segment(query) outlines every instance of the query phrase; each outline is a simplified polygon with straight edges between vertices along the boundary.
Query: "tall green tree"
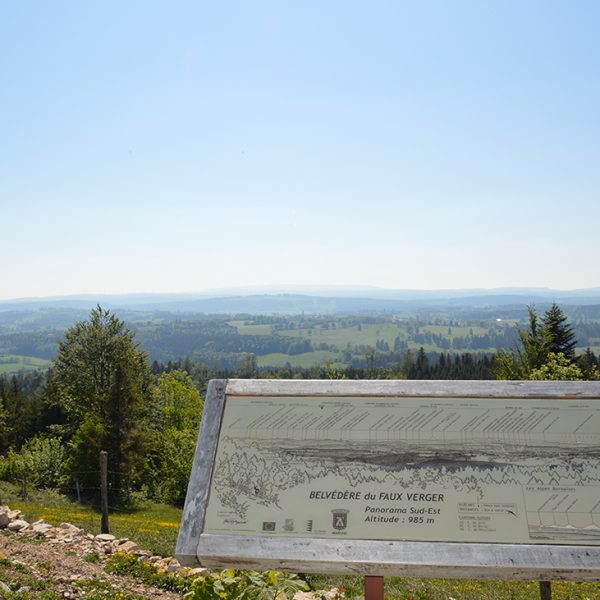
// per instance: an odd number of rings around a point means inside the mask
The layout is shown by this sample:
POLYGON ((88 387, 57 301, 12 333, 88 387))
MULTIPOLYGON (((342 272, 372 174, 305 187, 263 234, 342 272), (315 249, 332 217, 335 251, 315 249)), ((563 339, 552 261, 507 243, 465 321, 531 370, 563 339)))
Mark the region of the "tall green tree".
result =
POLYGON ((151 404, 151 376, 146 354, 136 345, 133 335, 116 316, 99 306, 91 311, 89 319, 78 323, 68 330, 60 343, 46 397, 63 408, 66 417, 65 434, 71 441, 72 452, 69 461, 70 472, 81 480, 97 484, 98 454, 101 449, 109 452, 109 475, 114 497, 122 490, 124 477, 134 477, 143 464, 152 436, 148 435, 149 412, 151 404))
POLYGON ((186 371, 175 370, 160 376, 154 389, 154 400, 153 404, 155 432, 161 437, 154 454, 152 468, 148 474, 148 483, 157 497, 163 501, 175 504, 183 505, 191 471, 203 406, 203 401, 191 378, 186 371))

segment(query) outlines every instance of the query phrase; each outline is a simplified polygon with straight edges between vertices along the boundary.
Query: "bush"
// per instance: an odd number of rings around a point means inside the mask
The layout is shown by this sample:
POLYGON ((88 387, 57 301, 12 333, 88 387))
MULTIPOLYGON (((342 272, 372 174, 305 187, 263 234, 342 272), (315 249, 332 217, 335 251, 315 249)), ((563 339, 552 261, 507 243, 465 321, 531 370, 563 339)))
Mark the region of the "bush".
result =
POLYGON ((191 588, 183 597, 192 600, 220 600, 224 599, 239 600, 259 600, 290 599, 299 591, 307 591, 310 587, 296 575, 275 571, 258 572, 254 571, 239 571, 231 569, 220 572, 198 577, 192 582, 191 588))
POLYGON ((29 440, 18 453, 11 449, 6 455, 0 458, 0 480, 9 481, 15 481, 22 477, 24 473, 28 473, 31 482, 40 487, 58 487, 65 482, 64 466, 65 462, 65 448, 57 438, 37 436, 29 440))
POLYGON ((291 599, 297 591, 306 591, 310 587, 296 575, 275 571, 260 572, 252 571, 226 570, 196 577, 185 575, 185 571, 175 574, 160 572, 154 565, 138 560, 135 556, 117 553, 108 560, 106 571, 113 574, 132 576, 156 587, 184 593, 184 597, 193 600, 256 600, 291 599))
POLYGON ((5 456, 0 457, 0 481, 13 482, 20 478, 25 470, 23 463, 22 456, 18 453, 10 449, 5 456))

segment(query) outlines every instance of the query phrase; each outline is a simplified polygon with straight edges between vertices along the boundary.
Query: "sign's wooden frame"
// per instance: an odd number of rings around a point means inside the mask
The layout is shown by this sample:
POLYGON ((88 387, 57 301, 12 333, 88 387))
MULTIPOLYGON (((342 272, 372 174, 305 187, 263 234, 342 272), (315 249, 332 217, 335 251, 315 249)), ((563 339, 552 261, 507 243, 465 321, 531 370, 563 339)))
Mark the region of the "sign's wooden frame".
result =
POLYGON ((204 413, 176 549, 176 556, 183 565, 193 566, 246 568, 260 570, 275 569, 302 572, 333 573, 347 573, 371 576, 403 576, 459 578, 564 580, 600 581, 600 546, 580 546, 525 544, 391 541, 226 535, 203 534, 204 520, 226 396, 332 396, 461 398, 547 398, 600 399, 600 382, 464 381, 245 380, 213 380, 209 383, 204 413))

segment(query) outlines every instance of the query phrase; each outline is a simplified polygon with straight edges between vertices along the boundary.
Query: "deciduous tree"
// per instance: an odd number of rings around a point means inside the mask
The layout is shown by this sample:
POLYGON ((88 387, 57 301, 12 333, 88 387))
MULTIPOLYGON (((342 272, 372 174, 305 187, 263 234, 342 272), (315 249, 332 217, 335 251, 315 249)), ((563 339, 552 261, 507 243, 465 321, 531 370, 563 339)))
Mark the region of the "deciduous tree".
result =
POLYGON ((97 483, 97 477, 92 473, 98 469, 98 450, 103 449, 109 453, 111 483, 115 494, 123 488, 123 476, 134 476, 144 459, 147 444, 151 438, 147 435, 151 394, 151 377, 146 354, 136 345, 133 335, 116 316, 99 306, 91 311, 89 319, 78 323, 68 330, 60 343, 47 393, 48 398, 63 407, 66 417, 66 437, 71 438, 72 453, 69 463, 72 474, 82 480, 97 483))

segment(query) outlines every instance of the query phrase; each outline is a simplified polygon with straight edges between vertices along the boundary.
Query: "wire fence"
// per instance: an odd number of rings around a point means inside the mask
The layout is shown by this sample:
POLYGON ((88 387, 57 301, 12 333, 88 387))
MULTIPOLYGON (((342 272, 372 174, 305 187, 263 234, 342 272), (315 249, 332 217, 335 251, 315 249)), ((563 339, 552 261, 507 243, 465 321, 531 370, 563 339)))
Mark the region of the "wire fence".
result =
MULTIPOLYGON (((99 499, 101 491, 101 470, 82 470, 71 474, 71 479, 69 483, 52 486, 55 491, 68 497, 75 499, 80 503, 84 503, 88 506, 100 509, 100 504, 95 504, 94 500, 99 499), (98 485, 89 485, 90 479, 98 481, 98 485)), ((114 503, 114 499, 118 499, 128 505, 132 502, 131 473, 122 472, 108 469, 106 475, 119 477, 124 482, 124 486, 116 486, 108 479, 107 488, 108 497, 113 500, 109 505, 109 510, 127 512, 128 509, 114 503)), ((22 499, 27 501, 29 496, 30 473, 26 471, 21 474, 22 490, 22 499)))

